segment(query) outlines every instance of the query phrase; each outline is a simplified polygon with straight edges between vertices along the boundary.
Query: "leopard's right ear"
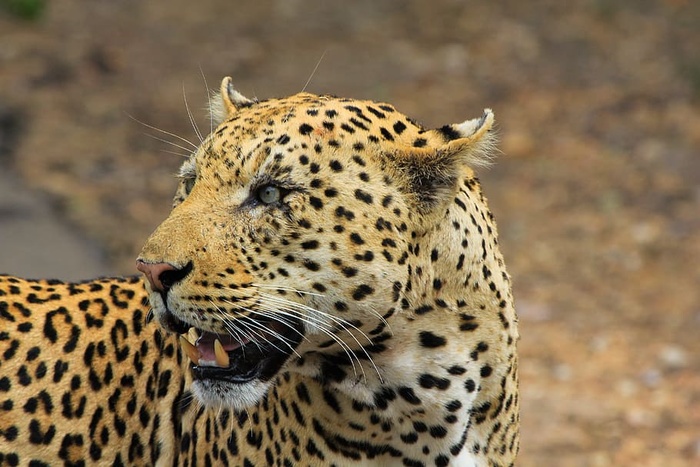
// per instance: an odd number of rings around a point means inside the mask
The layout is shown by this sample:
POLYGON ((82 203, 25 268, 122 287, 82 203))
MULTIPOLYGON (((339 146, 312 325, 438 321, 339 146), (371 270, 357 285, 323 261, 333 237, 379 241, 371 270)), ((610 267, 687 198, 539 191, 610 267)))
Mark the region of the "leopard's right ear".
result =
POLYGON ((217 125, 230 118, 240 109, 251 106, 257 103, 257 100, 252 100, 244 96, 235 89, 233 85, 231 77, 225 77, 222 81, 219 92, 212 96, 210 103, 210 114, 213 122, 217 125))

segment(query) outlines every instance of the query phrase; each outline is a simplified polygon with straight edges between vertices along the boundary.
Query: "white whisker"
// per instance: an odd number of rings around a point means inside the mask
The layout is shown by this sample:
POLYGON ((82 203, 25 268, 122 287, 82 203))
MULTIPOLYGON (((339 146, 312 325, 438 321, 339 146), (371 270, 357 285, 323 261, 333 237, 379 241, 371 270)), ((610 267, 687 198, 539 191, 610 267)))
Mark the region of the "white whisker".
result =
MULTIPOLYGON (((157 137, 157 136, 146 133, 144 133, 146 136, 179 149, 181 149, 187 153, 191 155, 192 154, 189 148, 186 147, 173 142, 163 138, 157 137)), ((184 157, 188 157, 190 156, 186 156, 184 157)))
MULTIPOLYGON (((138 123, 148 128, 159 132, 177 139, 192 146, 195 151, 198 147, 198 146, 187 139, 174 133, 167 131, 146 123, 137 119, 131 115, 127 113, 126 115, 133 120, 138 123)), ((175 144, 171 142, 166 140, 165 140, 162 141, 172 144, 175 144)))
POLYGON ((317 62, 311 74, 302 89, 301 92, 305 92, 307 88, 323 60, 328 49, 325 49, 321 56, 317 62))
POLYGON ((200 73, 204 82, 205 88, 207 95, 207 101, 208 105, 209 113, 210 133, 212 133, 214 128, 214 122, 213 115, 211 111, 212 107, 211 98, 211 91, 208 85, 207 80, 201 65, 199 67, 200 73))
POLYGON ((184 82, 183 85, 183 98, 188 117, 195 133, 201 143, 204 139, 199 129, 195 120, 188 104, 185 89, 184 82))

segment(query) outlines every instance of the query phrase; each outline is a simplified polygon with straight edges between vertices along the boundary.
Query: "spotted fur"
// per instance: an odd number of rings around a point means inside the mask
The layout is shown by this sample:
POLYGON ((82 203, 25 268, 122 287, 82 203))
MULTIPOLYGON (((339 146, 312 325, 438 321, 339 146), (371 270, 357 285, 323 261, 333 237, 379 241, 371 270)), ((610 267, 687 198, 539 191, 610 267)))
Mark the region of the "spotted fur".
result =
POLYGON ((427 131, 388 104, 306 94, 258 102, 242 97, 226 78, 213 110, 222 122, 183 166, 173 211, 146 242, 137 264, 149 280, 106 279, 74 284, 0 277, 0 465, 88 465, 373 465, 438 466, 451 465, 513 465, 518 449, 517 324, 509 279, 498 246, 495 223, 471 166, 486 163, 492 143, 493 114, 487 110, 481 118, 427 131))

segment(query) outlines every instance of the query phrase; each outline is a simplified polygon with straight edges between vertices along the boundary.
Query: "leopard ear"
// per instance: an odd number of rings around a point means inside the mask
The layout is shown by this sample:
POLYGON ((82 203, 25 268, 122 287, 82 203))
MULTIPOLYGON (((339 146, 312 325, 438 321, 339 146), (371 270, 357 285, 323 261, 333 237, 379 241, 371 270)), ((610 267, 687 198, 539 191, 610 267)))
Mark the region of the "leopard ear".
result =
POLYGON ((210 114, 213 122, 217 125, 221 123, 225 120, 232 117, 236 112, 242 108, 251 106, 258 102, 256 100, 252 100, 244 96, 235 89, 233 85, 231 77, 225 77, 222 81, 219 92, 212 96, 210 104, 210 114))
POLYGON ((490 109, 486 109, 481 117, 456 124, 446 125, 440 128, 423 132, 421 141, 425 143, 420 147, 413 147, 394 161, 406 178, 406 190, 416 198, 418 211, 427 214, 443 202, 453 198, 458 188, 459 181, 468 173, 468 167, 487 166, 491 163, 495 140, 492 130, 494 122, 494 114, 490 109))
POLYGON ((481 117, 469 120, 456 124, 446 125, 438 129, 428 131, 442 136, 446 143, 440 150, 449 153, 456 154, 459 163, 471 166, 486 167, 490 166, 493 160, 493 151, 495 147, 495 136, 492 130, 495 122, 494 114, 491 109, 485 109, 481 117))

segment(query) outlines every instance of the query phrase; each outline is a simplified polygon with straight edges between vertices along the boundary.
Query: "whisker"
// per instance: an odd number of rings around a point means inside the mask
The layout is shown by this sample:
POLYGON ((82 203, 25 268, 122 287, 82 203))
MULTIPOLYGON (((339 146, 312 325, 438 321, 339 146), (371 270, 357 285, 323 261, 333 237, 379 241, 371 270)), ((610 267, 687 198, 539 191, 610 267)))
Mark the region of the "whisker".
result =
POLYGON ((254 287, 266 289, 279 290, 290 291, 302 295, 309 295, 313 296, 324 297, 325 295, 320 293, 314 292, 302 291, 292 287, 288 286, 278 286, 265 284, 251 283, 250 286, 254 287))
POLYGON ((307 88, 319 67, 325 56, 328 50, 329 49, 325 49, 316 64, 311 74, 302 89, 301 92, 305 92, 307 88))
MULTIPOLYGON (((158 141, 183 150, 184 151, 190 155, 192 154, 191 150, 190 149, 186 147, 173 142, 166 139, 161 138, 151 134, 145 133, 144 132, 145 136, 149 137, 158 141)), ((190 156, 186 156, 184 157, 188 157, 190 156)))
POLYGON ((195 133, 198 138, 201 144, 204 140, 204 139, 199 129, 191 111, 187 100, 184 83, 183 84, 183 98, 188 117, 195 133))
MULTIPOLYGON (((349 357, 354 370, 356 372, 352 358, 354 356, 358 363, 364 376, 364 368, 361 362, 349 345, 338 336, 326 328, 326 323, 314 316, 315 321, 309 322, 310 316, 306 314, 302 315, 302 311, 309 311, 315 313, 322 314, 324 313, 305 305, 299 304, 280 297, 272 296, 261 292, 261 297, 286 307, 290 311, 295 312, 297 316, 304 316, 306 322, 310 324, 327 335, 333 340, 339 344, 349 357), (301 311, 294 309, 296 307, 301 308, 301 311), (319 327, 319 322, 323 325, 319 327)), ((342 329, 345 330, 360 347, 377 372, 380 379, 379 371, 369 354, 352 332, 348 331, 348 327, 355 329, 372 344, 372 341, 357 327, 346 321, 326 313, 326 316, 337 322, 342 329)))
POLYGON ((210 133, 213 133, 214 125, 213 115, 211 111, 212 106, 211 101, 211 91, 208 85, 206 77, 200 63, 199 70, 204 82, 206 93, 207 91, 207 100, 209 111, 210 133))
POLYGON ((190 145, 195 150, 199 147, 187 139, 174 133, 164 130, 139 120, 133 116, 127 113, 126 115, 131 119, 140 124, 148 128, 159 132, 177 139, 190 145))
POLYGON ((192 155, 190 154, 183 154, 179 152, 169 150, 161 149, 160 152, 174 155, 184 158, 188 158, 192 155))

